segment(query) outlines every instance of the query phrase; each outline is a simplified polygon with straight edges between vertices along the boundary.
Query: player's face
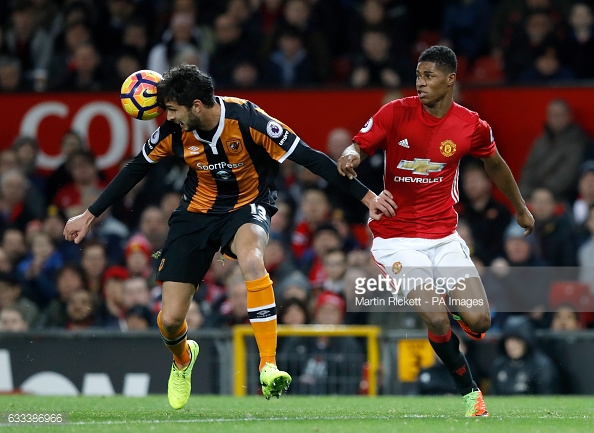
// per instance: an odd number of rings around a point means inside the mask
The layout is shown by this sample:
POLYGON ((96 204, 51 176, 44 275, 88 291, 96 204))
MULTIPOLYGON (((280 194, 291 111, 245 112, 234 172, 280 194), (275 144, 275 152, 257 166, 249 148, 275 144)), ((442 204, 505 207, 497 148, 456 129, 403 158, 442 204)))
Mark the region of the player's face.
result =
POLYGON ((447 73, 438 68, 434 62, 421 62, 417 64, 416 77, 416 87, 419 98, 423 104, 430 107, 434 105, 445 97, 450 89, 453 85, 455 80, 455 73, 447 73))
POLYGON ((192 131, 198 128, 200 123, 199 119, 195 113, 195 107, 189 108, 178 104, 172 101, 170 101, 165 104, 167 115, 167 120, 174 122, 179 124, 183 130, 188 131, 192 131))

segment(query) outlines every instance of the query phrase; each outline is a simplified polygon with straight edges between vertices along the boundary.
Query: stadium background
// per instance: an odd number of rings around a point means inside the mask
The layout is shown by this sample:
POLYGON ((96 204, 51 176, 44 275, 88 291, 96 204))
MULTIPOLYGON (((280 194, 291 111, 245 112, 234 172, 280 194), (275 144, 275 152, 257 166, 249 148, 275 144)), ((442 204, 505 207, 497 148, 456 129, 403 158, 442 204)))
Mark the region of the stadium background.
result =
MULTIPOLYGON (((248 86, 234 86, 228 75, 216 75, 216 60, 226 58, 214 42, 210 48, 201 47, 198 40, 191 41, 202 56, 207 51, 218 94, 246 97, 293 128, 310 145, 326 152, 328 134, 336 128, 346 128, 352 135, 389 97, 414 95, 409 71, 401 65, 391 65, 401 76, 401 85, 388 87, 380 81, 354 85, 351 74, 360 63, 362 53, 339 39, 354 29, 387 32, 393 45, 391 53, 414 69, 414 59, 423 48, 444 40, 447 30, 460 59, 458 101, 478 112, 492 125, 499 148, 518 180, 534 140, 542 133, 548 102, 560 97, 570 105, 576 122, 592 137, 594 124, 590 122, 593 70, 561 76, 523 78, 509 74, 505 53, 513 39, 509 35, 520 30, 526 17, 545 12, 554 24, 550 33, 557 49, 570 38, 570 11, 575 2, 539 0, 509 1, 423 2, 423 11, 415 1, 310 1, 302 3, 312 8, 302 39, 320 30, 331 50, 330 73, 282 86, 268 82, 267 59, 250 58, 262 78, 248 86), (451 10, 463 3, 489 17, 488 29, 504 21, 499 46, 490 34, 482 47, 464 54, 466 40, 447 29, 446 24, 455 25, 451 10), (376 27, 363 23, 363 7, 372 2, 385 12, 384 22, 376 27), (411 18, 405 34, 391 33, 405 17, 411 18)), ((123 79, 116 71, 116 58, 130 53, 120 50, 123 29, 131 22, 144 22, 148 43, 143 53, 136 53, 141 68, 147 67, 146 59, 168 28, 175 8, 187 8, 191 1, 140 0, 70 1, 4 1, 0 6, 2 41, 0 45, 0 103, 4 108, 0 117, 0 152, 13 147, 21 136, 33 136, 39 146, 36 174, 47 176, 62 163, 59 144, 66 131, 77 130, 97 160, 97 166, 109 180, 116 172, 121 161, 135 154, 162 119, 152 122, 133 121, 124 114, 119 105, 117 86, 123 79), (76 85, 77 69, 73 54, 63 65, 63 81, 52 81, 50 69, 41 75, 25 45, 12 44, 17 14, 28 14, 33 4, 41 14, 36 29, 52 29, 52 41, 58 41, 65 29, 80 24, 67 18, 74 11, 83 10, 82 23, 90 29, 91 42, 102 57, 87 87, 76 85)), ((155 329, 137 334, 127 330, 91 326, 85 331, 31 327, 30 333, 0 331, 0 391, 28 390, 43 393, 61 389, 76 393, 108 395, 113 392, 136 396, 145 392, 163 392, 169 355, 161 346, 155 329), (129 370, 113 358, 129 349, 129 370), (35 376, 42 372, 57 372, 65 378, 50 374, 35 376), (31 342, 37 345, 37 354, 32 357, 31 342)), ((402 332, 387 326, 380 337, 379 393, 414 393, 418 369, 431 366, 434 360, 423 341, 423 331, 402 332), (410 340, 410 348, 399 342, 410 340)), ((594 393, 594 377, 584 363, 594 352, 592 332, 585 329, 557 334, 543 327, 538 332, 540 346, 564 355, 556 359, 568 386, 559 388, 560 392, 594 393)), ((199 367, 207 379, 193 385, 196 393, 233 393, 234 352, 231 332, 225 325, 192 332, 204 345, 199 367)), ((242 16, 241 9, 253 9, 243 24, 251 32, 262 5, 277 2, 200 0, 193 24, 210 37, 221 15, 242 16)), ((488 363, 498 352, 500 334, 496 328, 486 343, 470 349, 475 350, 476 362, 482 363, 485 380, 489 381, 488 363)), ((367 394, 368 368, 358 360, 351 361, 359 363, 353 375, 337 378, 354 383, 353 393, 367 394)), ((253 370, 254 348, 248 344, 247 364, 253 370)), ((248 375, 248 393, 256 393, 255 376, 248 375)), ((571 60, 560 56, 564 67, 571 69, 571 60)), ((526 51, 534 63, 541 53, 526 51)), ((280 11, 271 25, 283 23, 280 11)), ((570 209, 572 202, 559 203, 560 209, 570 209)), ((298 225, 299 207, 290 226, 298 225)), ((58 58, 57 42, 51 54, 58 58)), ((10 226, 4 219, 2 232, 10 226)), ((334 393, 330 387, 320 392, 334 393)), ((246 60, 237 56, 237 64, 246 60)))

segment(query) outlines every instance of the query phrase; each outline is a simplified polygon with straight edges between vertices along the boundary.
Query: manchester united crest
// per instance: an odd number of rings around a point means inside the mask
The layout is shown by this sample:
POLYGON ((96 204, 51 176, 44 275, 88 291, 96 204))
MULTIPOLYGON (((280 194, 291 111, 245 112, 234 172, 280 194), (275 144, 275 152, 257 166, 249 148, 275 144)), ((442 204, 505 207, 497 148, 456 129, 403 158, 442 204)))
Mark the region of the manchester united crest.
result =
POLYGON ((392 266, 392 271, 395 275, 396 274, 400 273, 402 269, 402 265, 401 262, 397 261, 392 266))
POLYGON ((440 148, 440 152, 446 157, 451 157, 456 151, 456 145, 453 141, 449 140, 448 140, 441 142, 440 148))

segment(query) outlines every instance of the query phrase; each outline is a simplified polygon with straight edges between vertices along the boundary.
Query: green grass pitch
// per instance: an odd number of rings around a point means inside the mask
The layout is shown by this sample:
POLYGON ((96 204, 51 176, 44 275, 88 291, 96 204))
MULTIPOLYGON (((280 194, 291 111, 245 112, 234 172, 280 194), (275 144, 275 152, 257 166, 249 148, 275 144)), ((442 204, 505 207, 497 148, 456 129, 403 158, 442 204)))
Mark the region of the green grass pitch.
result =
POLYGON ((140 432, 145 433, 154 432, 259 432, 287 433, 350 432, 364 433, 399 432, 474 432, 485 433, 548 432, 561 433, 594 431, 594 397, 486 397, 486 403, 491 414, 490 418, 470 419, 463 417, 463 405, 460 397, 300 397, 288 395, 267 401, 262 397, 192 396, 186 408, 176 412, 169 408, 166 396, 151 396, 143 398, 109 397, 49 397, 18 395, 0 395, 1 432, 33 432, 140 432), (32 425, 6 426, 7 413, 48 413, 65 412, 69 414, 68 425, 32 425))

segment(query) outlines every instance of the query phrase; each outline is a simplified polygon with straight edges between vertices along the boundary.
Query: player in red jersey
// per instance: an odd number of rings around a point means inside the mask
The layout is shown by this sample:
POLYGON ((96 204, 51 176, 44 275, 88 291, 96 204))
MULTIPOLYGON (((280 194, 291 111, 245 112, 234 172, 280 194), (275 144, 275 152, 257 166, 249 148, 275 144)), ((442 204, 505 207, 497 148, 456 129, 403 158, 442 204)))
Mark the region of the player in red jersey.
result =
POLYGON ((394 295, 408 300, 416 309, 426 324, 431 345, 451 373, 466 404, 466 416, 488 416, 482 394, 473 379, 465 357, 459 350, 459 339, 452 333, 448 314, 449 310, 470 338, 481 339, 490 326, 490 312, 484 288, 469 255, 468 248, 456 231, 457 215, 453 207, 458 201, 458 169, 460 159, 467 154, 481 159, 489 176, 510 201, 516 212, 516 220, 525 230, 525 236, 533 232, 534 220, 523 199, 508 166, 498 153, 490 126, 475 113, 453 102, 453 91, 456 78, 457 60, 454 52, 445 46, 432 46, 419 56, 416 74, 417 96, 392 101, 382 107, 364 126, 338 160, 338 173, 349 178, 357 177, 355 169, 365 157, 380 149, 385 151, 385 187, 398 207, 395 216, 369 223, 374 239, 371 251, 381 272, 390 278, 394 295))

